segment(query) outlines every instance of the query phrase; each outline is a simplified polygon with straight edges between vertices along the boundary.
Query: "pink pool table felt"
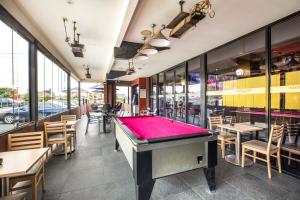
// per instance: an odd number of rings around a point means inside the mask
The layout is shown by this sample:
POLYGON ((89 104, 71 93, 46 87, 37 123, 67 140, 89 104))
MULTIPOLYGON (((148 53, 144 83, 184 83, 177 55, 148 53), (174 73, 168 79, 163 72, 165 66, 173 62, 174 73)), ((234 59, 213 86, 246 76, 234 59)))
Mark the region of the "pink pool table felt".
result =
POLYGON ((124 126, 125 125, 138 139, 142 140, 163 138, 168 137, 172 137, 186 135, 201 134, 209 132, 207 129, 202 128, 191 125, 185 123, 172 120, 167 118, 156 116, 139 116, 137 117, 120 117, 118 118, 124 126))

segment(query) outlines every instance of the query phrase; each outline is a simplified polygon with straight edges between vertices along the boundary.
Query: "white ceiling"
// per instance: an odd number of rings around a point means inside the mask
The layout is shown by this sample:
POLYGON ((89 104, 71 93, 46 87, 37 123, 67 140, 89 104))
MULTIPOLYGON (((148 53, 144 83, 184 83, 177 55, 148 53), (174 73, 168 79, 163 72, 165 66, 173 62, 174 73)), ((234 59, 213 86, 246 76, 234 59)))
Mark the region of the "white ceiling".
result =
MULTIPOLYGON (((287 0, 289 1, 278 0, 211 0, 216 14, 213 19, 207 17, 198 23, 196 28, 179 39, 170 38, 171 44, 171 50, 166 51, 152 56, 148 60, 144 61, 135 62, 135 67, 140 69, 134 74, 129 76, 125 76, 119 79, 126 80, 131 80, 138 77, 147 77, 180 63, 232 40, 257 29, 290 14, 300 10, 300 0, 287 0)), ((141 42, 140 30, 149 29, 152 23, 160 24, 168 24, 179 12, 179 8, 178 1, 174 0, 140 0, 140 1, 124 40, 134 42, 141 42)), ((184 6, 184 11, 189 11, 198 0, 187 0, 184 6)), ((127 68, 127 61, 117 61, 113 67, 115 69, 127 68)))
POLYGON ((47 38, 80 76, 83 80, 85 72, 82 65, 87 63, 91 67, 90 71, 92 75, 92 79, 88 81, 104 81, 106 73, 110 68, 112 63, 114 46, 118 46, 122 40, 133 13, 138 0, 73 0, 73 4, 69 5, 66 0, 15 0, 16 3, 24 13, 24 14, 28 16, 37 27, 47 38), (62 18, 67 17, 69 21, 68 35, 73 39, 72 30, 72 21, 77 21, 78 32, 81 34, 81 43, 85 44, 86 51, 84 54, 85 58, 76 58, 74 57, 68 44, 64 42, 65 38, 64 28, 62 18))
MULTIPOLYGON (((48 40, 81 77, 79 79, 84 79, 84 71, 82 65, 87 64, 91 66, 92 81, 104 81, 105 75, 113 65, 113 69, 121 69, 125 70, 128 65, 128 61, 113 61, 113 48, 120 45, 122 40, 134 42, 141 42, 140 30, 149 29, 152 23, 160 24, 168 24, 179 12, 178 0, 73 0, 74 4, 71 5, 67 4, 67 0, 14 0, 18 6, 32 21, 48 40), (78 32, 81 33, 81 42, 86 45, 85 58, 75 58, 72 53, 70 48, 64 41, 65 38, 62 17, 67 17, 70 22, 74 21, 78 21, 78 32)), ((286 1, 278 0, 210 0, 216 13, 215 18, 211 19, 207 17, 198 23, 196 28, 179 39, 170 38, 171 44, 171 49, 152 56, 148 60, 144 61, 135 62, 137 73, 129 76, 125 76, 120 79, 125 80, 132 80, 138 77, 150 76, 209 50, 261 27, 297 11, 300 10, 300 5, 299 0, 290 0, 286 1)), ((198 0, 186 0, 184 7, 184 11, 189 11, 198 0)), ((70 36, 72 32, 72 23, 71 22, 68 30, 70 36)), ((168 36, 168 30, 164 33, 168 36)))

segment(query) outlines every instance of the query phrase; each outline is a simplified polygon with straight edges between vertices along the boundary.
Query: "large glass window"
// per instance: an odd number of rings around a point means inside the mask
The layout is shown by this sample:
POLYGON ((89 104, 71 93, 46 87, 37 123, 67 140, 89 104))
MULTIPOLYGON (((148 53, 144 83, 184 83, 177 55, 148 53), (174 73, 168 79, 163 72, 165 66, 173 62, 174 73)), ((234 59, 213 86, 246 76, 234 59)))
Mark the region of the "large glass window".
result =
POLYGON ((30 121, 29 96, 29 43, 19 35, 13 30, 1 21, 0 22, 0 31, 1 35, 0 40, 0 64, 1 68, 0 79, 0 133, 10 130, 20 125, 25 122, 30 121))
POLYGON ((67 109, 67 73, 60 68, 42 53, 38 51, 38 105, 38 109, 39 119, 51 115, 62 112, 67 109))
POLYGON ((250 124, 256 126, 266 127, 266 93, 265 58, 265 31, 261 31, 237 41, 227 46, 209 53, 207 60, 207 115, 220 115, 228 119, 232 118, 238 123, 250 124))
POLYGON ((200 125, 200 101, 201 103, 200 94, 201 87, 200 76, 200 59, 199 57, 189 61, 188 66, 188 101, 187 105, 188 113, 188 123, 194 124, 196 125, 200 125))
POLYGON ((300 166, 299 162, 294 162, 292 159, 299 159, 298 155, 290 152, 299 151, 300 143, 299 137, 300 125, 300 15, 288 21, 284 22, 272 27, 272 48, 271 91, 271 95, 272 99, 271 104, 271 118, 272 124, 285 124, 286 127, 283 145, 284 152, 282 150, 284 167, 287 170, 300 176, 300 166), (285 159, 290 157, 291 159, 285 159))
POLYGON ((185 108, 186 102, 185 98, 186 88, 186 83, 185 68, 183 65, 182 67, 176 68, 175 73, 175 92, 174 111, 174 116, 177 120, 184 121, 185 121, 185 108))
POLYGON ((128 103, 129 99, 129 87, 127 86, 116 86, 116 103, 123 103, 128 104, 129 102, 128 103))
POLYGON ((165 89, 166 89, 165 92, 165 113, 167 117, 172 118, 174 117, 174 72, 173 70, 171 71, 166 72, 165 89))
POLYGON ((164 79, 165 74, 164 73, 160 73, 158 76, 158 92, 159 114, 160 116, 164 116, 165 114, 165 89, 164 85, 165 77, 164 79))
POLYGON ((71 83, 70 89, 71 105, 72 108, 74 108, 78 106, 79 104, 79 82, 72 77, 70 77, 70 85, 71 83))
POLYGON ((81 100, 82 104, 86 104, 87 103, 91 104, 95 104, 99 105, 104 104, 104 87, 102 84, 83 82, 82 81, 80 86, 81 92, 80 91, 81 96, 81 100))
POLYGON ((152 87, 151 85, 152 89, 151 87, 150 101, 151 109, 154 111, 158 110, 157 109, 157 104, 156 106, 157 100, 156 101, 157 89, 157 75, 153 75, 151 78, 151 83, 152 87))

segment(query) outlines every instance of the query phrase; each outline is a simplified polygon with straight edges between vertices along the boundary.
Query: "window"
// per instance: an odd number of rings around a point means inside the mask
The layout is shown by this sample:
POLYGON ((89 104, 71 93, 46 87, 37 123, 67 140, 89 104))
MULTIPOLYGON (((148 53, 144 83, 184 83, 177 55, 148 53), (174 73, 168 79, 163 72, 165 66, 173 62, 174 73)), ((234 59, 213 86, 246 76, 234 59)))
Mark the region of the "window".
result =
POLYGON ((272 124, 285 124, 286 128, 285 135, 283 143, 284 149, 282 153, 283 166, 285 170, 294 173, 299 176, 300 174, 300 167, 299 163, 286 159, 289 157, 293 159, 298 156, 289 152, 295 152, 298 146, 299 149, 300 141, 298 138, 299 134, 300 112, 300 31, 299 27, 300 21, 300 16, 299 16, 276 25, 271 29, 272 39, 272 45, 271 92, 272 101, 271 102, 271 120, 272 124))
POLYGON ((194 124, 196 125, 200 125, 200 104, 201 100, 200 93, 201 88, 200 75, 200 59, 199 57, 189 61, 188 66, 188 101, 187 105, 188 113, 188 123, 194 124))
POLYGON ((165 89, 166 89, 165 94, 166 94, 165 101, 165 112, 167 117, 169 118, 173 118, 174 116, 174 111, 173 113, 174 107, 174 72, 173 70, 171 71, 166 72, 165 89))
POLYGON ((157 94, 157 75, 153 75, 151 78, 151 82, 152 86, 150 98, 151 109, 154 111, 158 110, 157 109, 157 104, 156 106, 157 102, 156 96, 157 94))
POLYGON ((85 104, 86 103, 92 104, 93 103, 100 104, 104 104, 104 86, 100 84, 84 82, 82 82, 80 86, 81 90, 81 102, 85 104))
MULTIPOLYGON (((207 115, 220 115, 228 119, 232 118, 239 123, 250 124, 266 128, 267 105, 266 102, 267 98, 266 94, 265 57, 265 31, 263 30, 228 45, 224 47, 208 53, 207 62, 207 115)), ((259 135, 264 136, 264 134, 259 135)))
POLYGON ((175 73, 175 92, 174 111, 174 118, 175 118, 180 121, 184 121, 185 123, 185 110, 186 100, 185 96, 186 90, 186 84, 185 67, 183 66, 176 68, 175 73))
POLYGON ((128 104, 129 102, 128 103, 129 99, 129 87, 127 86, 116 86, 116 103, 123 103, 128 104))
POLYGON ((160 116, 164 116, 165 114, 164 109, 165 111, 165 93, 164 89, 165 89, 164 85, 165 77, 164 79, 165 74, 164 73, 160 73, 158 76, 158 98, 159 114, 160 116))
POLYGON ((70 90, 71 104, 71 108, 74 108, 78 106, 79 104, 79 90, 78 85, 79 87, 79 82, 77 81, 72 77, 70 77, 70 85, 71 83, 70 90))
POLYGON ((38 117, 39 119, 58 113, 65 111, 67 108, 67 73, 64 71, 48 58, 42 53, 38 51, 38 91, 38 117))
POLYGON ((19 35, 13 30, 1 21, 0 22, 0 31, 1 35, 0 40, 0 64, 1 68, 0 79, 0 133, 2 133, 12 129, 26 122, 30 121, 29 96, 29 43, 19 35))

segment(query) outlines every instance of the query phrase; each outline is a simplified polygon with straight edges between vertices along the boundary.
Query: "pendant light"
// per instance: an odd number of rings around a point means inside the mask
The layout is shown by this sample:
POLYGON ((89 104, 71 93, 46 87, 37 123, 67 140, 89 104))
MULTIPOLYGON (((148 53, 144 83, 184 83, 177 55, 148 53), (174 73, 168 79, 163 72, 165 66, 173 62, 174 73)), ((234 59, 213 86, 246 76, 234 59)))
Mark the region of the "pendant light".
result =
POLYGON ((138 53, 135 57, 134 59, 137 60, 147 60, 149 57, 147 55, 140 53, 138 53))
POLYGON ((145 43, 146 39, 146 37, 143 37, 144 44, 140 50, 138 51, 141 53, 145 55, 152 55, 158 53, 158 50, 154 47, 149 44, 150 43, 145 43))
POLYGON ((154 27, 157 25, 153 24, 152 26, 153 30, 153 36, 150 40, 149 44, 155 47, 165 47, 170 45, 170 41, 165 37, 161 31, 165 29, 165 26, 163 25, 161 30, 160 30, 156 33, 154 34, 154 27))
POLYGON ((148 55, 152 55, 158 53, 158 50, 149 44, 145 44, 142 48, 140 52, 143 54, 148 55))

